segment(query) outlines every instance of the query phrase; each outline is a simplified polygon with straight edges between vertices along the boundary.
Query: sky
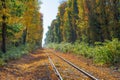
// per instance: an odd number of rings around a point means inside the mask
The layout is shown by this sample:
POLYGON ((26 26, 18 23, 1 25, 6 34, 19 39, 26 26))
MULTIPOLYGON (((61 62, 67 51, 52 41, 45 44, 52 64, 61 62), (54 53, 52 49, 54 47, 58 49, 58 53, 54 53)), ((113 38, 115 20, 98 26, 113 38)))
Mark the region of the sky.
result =
POLYGON ((61 0, 40 0, 42 1, 42 5, 41 6, 40 11, 43 15, 43 26, 44 30, 42 42, 42 45, 46 42, 44 41, 46 37, 46 33, 48 30, 48 26, 50 26, 53 19, 55 19, 58 11, 59 1, 61 0))

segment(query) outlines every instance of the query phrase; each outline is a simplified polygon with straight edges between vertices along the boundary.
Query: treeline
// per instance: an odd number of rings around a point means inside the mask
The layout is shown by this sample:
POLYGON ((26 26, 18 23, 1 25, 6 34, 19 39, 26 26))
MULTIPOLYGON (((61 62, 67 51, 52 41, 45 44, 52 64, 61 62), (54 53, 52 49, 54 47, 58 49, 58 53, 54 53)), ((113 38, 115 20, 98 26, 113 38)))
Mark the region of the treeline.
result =
POLYGON ((103 42, 106 40, 113 40, 111 39, 116 38, 120 39, 120 0, 68 0, 61 3, 58 9, 58 13, 56 19, 52 21, 51 25, 49 26, 49 30, 46 35, 47 35, 46 40, 46 44, 55 42, 53 43, 68 42, 73 43, 76 41, 82 41, 86 42, 90 44, 94 44, 96 42, 103 42))
POLYGON ((2 53, 6 53, 8 49, 9 50, 12 47, 18 47, 22 45, 30 44, 29 47, 31 46, 35 46, 37 45, 41 46, 42 38, 43 27, 41 26, 43 26, 43 22, 42 18, 43 16, 39 11, 40 6, 38 6, 42 3, 38 1, 40 0, 0 0, 0 37, 1 35, 0 40, 0 44, 2 53))

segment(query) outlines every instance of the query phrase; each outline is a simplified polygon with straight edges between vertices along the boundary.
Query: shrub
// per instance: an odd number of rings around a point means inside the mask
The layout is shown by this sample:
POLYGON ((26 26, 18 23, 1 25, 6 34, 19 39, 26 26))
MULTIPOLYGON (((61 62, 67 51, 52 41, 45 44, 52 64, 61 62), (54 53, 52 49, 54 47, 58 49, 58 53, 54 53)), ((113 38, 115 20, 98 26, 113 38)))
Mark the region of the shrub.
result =
POLYGON ((106 64, 110 64, 114 65, 115 64, 120 63, 120 41, 118 39, 114 39, 111 41, 106 41, 102 43, 101 42, 97 42, 96 41, 95 46, 92 46, 91 44, 91 46, 84 42, 75 42, 74 44, 62 42, 63 43, 57 44, 53 43, 49 44, 49 48, 54 48, 52 49, 58 50, 65 53, 70 52, 80 55, 84 56, 88 58, 92 58, 94 62, 101 65, 106 64))
POLYGON ((29 46, 31 45, 28 44, 26 45, 22 45, 18 47, 13 47, 9 48, 9 49, 4 55, 1 51, 0 54, 1 54, 0 57, 0 65, 4 65, 6 61, 13 60, 21 58, 21 56, 22 56, 29 53, 29 50, 30 52, 33 48, 29 46))
POLYGON ((119 61, 120 57, 120 41, 119 43, 118 39, 114 39, 111 41, 107 41, 103 43, 103 46, 95 46, 95 50, 94 48, 95 54, 95 59, 94 57, 95 62, 102 64, 108 63, 109 64, 113 64, 113 65, 117 63, 120 63, 120 59, 119 61))

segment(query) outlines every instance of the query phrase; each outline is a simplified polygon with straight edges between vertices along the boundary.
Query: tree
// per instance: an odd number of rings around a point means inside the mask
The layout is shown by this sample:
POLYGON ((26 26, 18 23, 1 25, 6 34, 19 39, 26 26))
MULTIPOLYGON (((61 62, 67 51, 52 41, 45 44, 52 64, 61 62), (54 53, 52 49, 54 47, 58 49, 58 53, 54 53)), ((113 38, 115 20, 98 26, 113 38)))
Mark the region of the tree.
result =
MULTIPOLYGON (((95 42, 103 42, 107 40, 112 40, 112 38, 116 38, 120 39, 120 8, 119 10, 120 4, 119 6, 120 0, 68 0, 65 2, 61 3, 58 9, 58 13, 57 17, 58 21, 56 22, 59 22, 54 24, 59 24, 58 27, 52 27, 50 30, 54 32, 52 33, 56 33, 56 28, 57 29, 60 28, 60 33, 57 34, 58 36, 58 34, 62 36, 61 41, 73 43, 77 40, 87 42, 90 44, 94 45, 95 42)), ((56 34, 50 39, 52 40, 53 38, 53 41, 51 42, 57 42, 55 41, 57 40, 54 41, 56 38, 55 36, 56 34)), ((51 36, 52 34, 50 34, 46 36, 48 37, 51 36)))
POLYGON ((66 1, 62 3, 61 3, 59 7, 58 8, 58 15, 57 16, 59 17, 58 21, 60 29, 61 37, 61 41, 63 41, 64 33, 64 15, 66 11, 67 10, 65 10, 67 6, 67 2, 66 1))
POLYGON ((12 46, 17 46, 27 43, 33 43, 34 45, 38 45, 38 43, 40 47, 41 45, 41 44, 43 28, 42 29, 43 19, 42 21, 43 16, 39 11, 39 4, 38 0, 34 0, 30 1, 26 0, 1 0, 0 3, 0 27, 1 25, 0 32, 1 37, 0 40, 1 45, 2 43, 1 48, 3 53, 7 52, 6 51, 6 43, 7 45, 7 46, 12 44, 12 46))
MULTIPOLYGON (((5 54, 6 50, 6 29, 7 25, 6 20, 7 16, 5 12, 3 12, 2 17, 2 52, 4 52, 5 54)), ((3 9, 1 10, 6 11, 6 1, 5 0, 1 0, 2 5, 3 9)))

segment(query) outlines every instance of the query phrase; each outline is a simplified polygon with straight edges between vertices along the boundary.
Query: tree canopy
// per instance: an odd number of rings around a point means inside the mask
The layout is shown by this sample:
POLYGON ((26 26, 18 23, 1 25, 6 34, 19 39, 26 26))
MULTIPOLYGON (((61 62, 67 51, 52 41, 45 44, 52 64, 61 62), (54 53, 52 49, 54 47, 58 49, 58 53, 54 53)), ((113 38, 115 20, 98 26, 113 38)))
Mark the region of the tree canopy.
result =
POLYGON ((41 45, 42 41, 42 33, 43 29, 42 26, 43 22, 42 18, 43 16, 39 11, 40 6, 38 5, 42 2, 40 2, 37 0, 1 0, 0 3, 0 35, 1 35, 0 39, 0 43, 2 51, 3 52, 5 53, 6 51, 7 46, 9 45, 13 45, 17 46, 28 43, 31 43, 35 45, 41 45))
POLYGON ((120 9, 119 11, 120 4, 119 6, 120 0, 68 0, 61 3, 58 9, 58 14, 56 18, 49 27, 49 31, 48 31, 46 40, 46 44, 53 42, 67 42, 73 43, 78 40, 79 41, 84 41, 88 43, 93 44, 96 42, 103 42, 106 40, 113 40, 111 39, 116 38, 120 39, 120 22, 119 24, 120 18, 120 9), (56 36, 59 40, 56 41, 56 36), (51 36, 53 37, 50 37, 51 36))

